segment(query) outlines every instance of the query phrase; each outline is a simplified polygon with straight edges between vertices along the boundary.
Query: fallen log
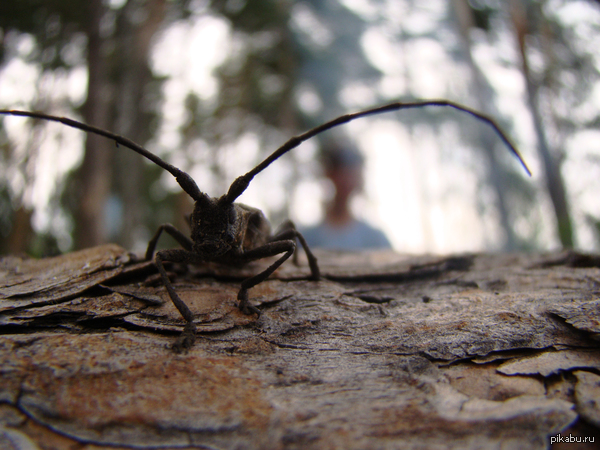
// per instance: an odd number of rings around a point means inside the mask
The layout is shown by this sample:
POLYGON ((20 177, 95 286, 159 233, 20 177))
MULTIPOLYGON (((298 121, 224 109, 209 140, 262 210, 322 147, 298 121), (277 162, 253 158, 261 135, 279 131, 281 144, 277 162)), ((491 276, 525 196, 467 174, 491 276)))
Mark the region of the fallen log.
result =
POLYGON ((251 301, 262 311, 261 317, 243 315, 234 305, 240 280, 269 263, 264 261, 237 270, 215 264, 199 267, 169 266, 174 287, 196 316, 198 336, 195 346, 183 355, 169 349, 184 324, 150 262, 141 261, 117 246, 107 245, 48 259, 9 256, 0 259, 0 448, 65 448, 88 445, 92 448, 344 449, 499 448, 559 448, 569 435, 584 448, 596 448, 600 419, 600 257, 569 252, 542 254, 411 256, 389 252, 347 253, 317 252, 324 279, 309 282, 307 265, 284 264, 269 280, 250 290, 251 301))

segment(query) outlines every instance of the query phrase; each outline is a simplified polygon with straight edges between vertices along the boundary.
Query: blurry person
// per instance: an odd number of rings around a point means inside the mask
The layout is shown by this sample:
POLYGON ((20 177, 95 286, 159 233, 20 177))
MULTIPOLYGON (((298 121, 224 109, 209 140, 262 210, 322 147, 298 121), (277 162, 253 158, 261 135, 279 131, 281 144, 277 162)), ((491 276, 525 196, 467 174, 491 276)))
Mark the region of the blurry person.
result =
POLYGON ((324 221, 320 224, 301 230, 309 246, 329 249, 344 250, 375 249, 390 249, 391 245, 383 232, 354 217, 350 208, 351 198, 363 189, 363 176, 364 158, 358 150, 348 145, 343 146, 337 143, 326 146, 322 154, 322 162, 324 174, 332 183, 335 189, 334 197, 326 209, 324 221))

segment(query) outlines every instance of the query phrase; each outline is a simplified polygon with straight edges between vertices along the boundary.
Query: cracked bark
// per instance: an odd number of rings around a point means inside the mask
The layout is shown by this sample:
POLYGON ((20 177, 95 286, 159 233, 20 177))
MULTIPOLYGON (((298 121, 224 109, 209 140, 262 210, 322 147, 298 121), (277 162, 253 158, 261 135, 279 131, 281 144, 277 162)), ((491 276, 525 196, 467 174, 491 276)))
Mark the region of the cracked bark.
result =
POLYGON ((117 246, 107 245, 39 261, 13 256, 0 259, 0 448, 137 448, 310 449, 481 448, 545 448, 558 432, 593 438, 600 427, 600 348, 600 256, 571 253, 512 255, 405 256, 389 253, 318 253, 324 280, 307 282, 308 267, 286 263, 268 280, 250 291, 251 300, 263 311, 260 319, 239 313, 234 304, 240 280, 267 265, 265 261, 237 269, 214 265, 195 267, 169 266, 176 290, 195 314, 199 333, 197 343, 187 354, 177 355, 167 349, 184 324, 165 291, 152 264, 139 261, 117 246))

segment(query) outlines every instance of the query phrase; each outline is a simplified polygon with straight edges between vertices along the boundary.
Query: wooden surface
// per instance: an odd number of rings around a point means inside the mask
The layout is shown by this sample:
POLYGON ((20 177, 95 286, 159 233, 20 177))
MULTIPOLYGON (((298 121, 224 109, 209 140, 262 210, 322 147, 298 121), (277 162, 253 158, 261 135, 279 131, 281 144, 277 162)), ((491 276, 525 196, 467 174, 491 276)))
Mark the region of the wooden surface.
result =
POLYGON ((308 268, 287 263, 268 281, 250 290, 251 301, 263 311, 260 318, 242 315, 233 305, 241 279, 265 267, 266 261, 240 269, 221 267, 170 267, 176 290, 197 316, 199 334, 196 345, 186 354, 176 354, 169 349, 184 324, 168 298, 152 264, 141 262, 117 246, 108 245, 41 261, 12 256, 0 259, 0 449, 180 448, 233 449, 313 449, 546 448, 556 435, 595 438, 595 444, 558 444, 554 448, 599 448, 600 416, 600 256, 575 254, 515 255, 404 256, 386 252, 355 254, 317 253, 324 278, 320 282, 307 281, 308 268))

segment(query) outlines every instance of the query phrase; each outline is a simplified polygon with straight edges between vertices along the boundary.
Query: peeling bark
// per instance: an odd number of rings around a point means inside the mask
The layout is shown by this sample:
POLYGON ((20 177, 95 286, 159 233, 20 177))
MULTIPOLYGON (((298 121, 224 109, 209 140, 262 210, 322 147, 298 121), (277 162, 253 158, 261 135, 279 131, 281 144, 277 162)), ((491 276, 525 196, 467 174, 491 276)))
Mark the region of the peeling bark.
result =
POLYGON ((406 256, 389 252, 355 253, 318 253, 324 280, 307 282, 307 265, 284 264, 273 277, 250 291, 251 301, 263 311, 260 318, 241 314, 234 304, 240 280, 266 266, 266 261, 235 269, 210 264, 203 267, 169 266, 175 288, 195 314, 199 335, 196 344, 187 354, 177 355, 168 348, 185 324, 170 301, 151 263, 143 262, 113 244, 40 261, 16 257, 2 258, 0 267, 0 447, 57 449, 80 445, 89 448, 350 449, 485 448, 548 448, 551 437, 561 432, 594 439, 600 425, 600 348, 600 270, 597 256, 572 253, 527 255, 406 256))

